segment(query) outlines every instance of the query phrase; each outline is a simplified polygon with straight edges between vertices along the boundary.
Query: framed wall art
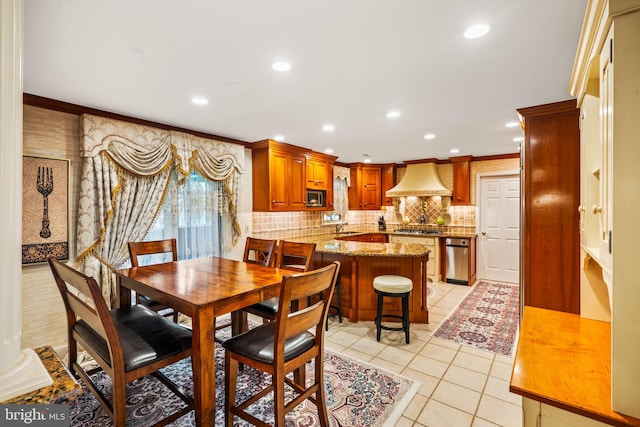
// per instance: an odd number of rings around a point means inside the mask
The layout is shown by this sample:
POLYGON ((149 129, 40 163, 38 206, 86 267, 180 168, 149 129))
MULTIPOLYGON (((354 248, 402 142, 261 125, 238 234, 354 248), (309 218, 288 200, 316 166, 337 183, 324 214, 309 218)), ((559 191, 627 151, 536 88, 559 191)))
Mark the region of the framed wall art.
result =
POLYGON ((23 156, 22 205, 22 264, 25 265, 45 262, 50 256, 60 260, 67 260, 69 256, 69 170, 70 164, 69 160, 32 157, 23 156))

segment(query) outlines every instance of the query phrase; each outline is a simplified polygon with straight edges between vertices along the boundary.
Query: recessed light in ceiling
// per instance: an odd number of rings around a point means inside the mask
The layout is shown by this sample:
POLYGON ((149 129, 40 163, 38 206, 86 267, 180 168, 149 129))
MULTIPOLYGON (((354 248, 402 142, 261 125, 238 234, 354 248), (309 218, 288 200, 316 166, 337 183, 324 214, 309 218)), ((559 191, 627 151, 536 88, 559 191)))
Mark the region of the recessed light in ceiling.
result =
POLYGON ((281 142, 283 142, 285 139, 283 135, 276 135, 272 138, 275 140, 281 142))
POLYGON ((331 154, 335 151, 333 149, 329 148, 328 148, 323 151, 327 154, 331 154))
POLYGON ((365 163, 371 163, 371 159, 370 158, 366 158, 362 161, 365 163))
POLYGON ((506 123, 505 127, 515 127, 519 125, 519 123, 515 121, 510 122, 506 123))
POLYGON ((400 117, 401 113, 401 112, 396 110, 394 111, 390 111, 386 114, 387 118, 396 118, 400 117))
POLYGON ((429 133, 424 135, 424 139, 430 140, 435 138, 435 134, 431 133, 429 133))
POLYGON ((322 127, 323 131, 327 132, 331 132, 335 130, 335 129, 334 125, 330 124, 327 124, 322 127))
POLYGON ((520 142, 524 140, 524 137, 520 136, 521 137, 517 137, 513 138, 513 141, 516 142, 520 142))
POLYGON ((478 38, 483 36, 489 32, 490 28, 487 24, 477 24, 467 28, 467 29, 464 33, 464 37, 469 39, 473 39, 478 38))
POLYGON ((460 150, 456 148, 454 148, 450 150, 450 153, 454 154, 459 153, 460 150))
POLYGON ((200 105, 206 105, 208 104, 208 100, 206 98, 202 97, 193 97, 191 101, 192 101, 193 104, 200 105))
POLYGON ((277 71, 287 71, 291 69, 291 65, 289 63, 280 61, 272 64, 272 68, 277 71))

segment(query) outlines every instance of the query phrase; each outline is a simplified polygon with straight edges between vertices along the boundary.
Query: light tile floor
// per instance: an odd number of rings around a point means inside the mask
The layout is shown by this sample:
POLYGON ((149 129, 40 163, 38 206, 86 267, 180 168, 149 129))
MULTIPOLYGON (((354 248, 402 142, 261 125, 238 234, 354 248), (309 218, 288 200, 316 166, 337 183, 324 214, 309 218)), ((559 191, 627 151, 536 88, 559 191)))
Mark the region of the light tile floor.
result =
POLYGON ((411 324, 411 344, 404 344, 404 332, 382 331, 381 343, 375 340, 375 325, 369 321, 352 323, 345 319, 340 324, 336 316, 329 319, 329 330, 326 334, 326 348, 339 352, 382 368, 420 381, 422 385, 396 426, 459 427, 522 426, 522 398, 508 391, 513 358, 457 344, 430 336, 439 324, 457 305, 472 288, 464 286, 441 283, 430 283, 436 294, 428 300, 430 324, 411 324))

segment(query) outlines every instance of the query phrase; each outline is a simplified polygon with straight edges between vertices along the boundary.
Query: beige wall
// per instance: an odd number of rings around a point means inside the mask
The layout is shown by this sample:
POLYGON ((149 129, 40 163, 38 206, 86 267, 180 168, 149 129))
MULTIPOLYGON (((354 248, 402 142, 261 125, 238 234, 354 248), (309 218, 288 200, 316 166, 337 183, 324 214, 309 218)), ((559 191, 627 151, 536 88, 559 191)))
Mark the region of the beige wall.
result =
MULTIPOLYGON (((23 155, 28 156, 43 157, 70 160, 70 229, 69 250, 71 258, 75 257, 76 208, 79 185, 78 179, 80 172, 78 116, 30 106, 24 106, 23 143, 23 155)), ((22 337, 21 344, 23 348, 51 345, 56 348, 66 345, 64 306, 47 263, 26 266, 22 267, 22 337)))

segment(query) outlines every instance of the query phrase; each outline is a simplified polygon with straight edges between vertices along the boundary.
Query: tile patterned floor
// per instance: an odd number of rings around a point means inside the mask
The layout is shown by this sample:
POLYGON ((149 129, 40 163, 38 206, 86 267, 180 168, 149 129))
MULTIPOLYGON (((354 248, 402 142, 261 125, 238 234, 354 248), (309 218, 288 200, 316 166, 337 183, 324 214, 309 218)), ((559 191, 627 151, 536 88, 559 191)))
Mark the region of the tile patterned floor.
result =
POLYGON ((421 381, 422 386, 396 426, 457 427, 482 427, 495 426, 520 427, 522 423, 522 403, 521 397, 508 391, 513 359, 505 356, 456 344, 445 340, 430 337, 438 325, 469 291, 469 287, 443 283, 429 284, 437 293, 428 301, 430 324, 411 324, 411 344, 404 343, 404 332, 383 331, 380 343, 375 340, 375 325, 371 322, 350 323, 346 318, 341 325, 335 317, 330 318, 325 347, 377 366, 421 381))

